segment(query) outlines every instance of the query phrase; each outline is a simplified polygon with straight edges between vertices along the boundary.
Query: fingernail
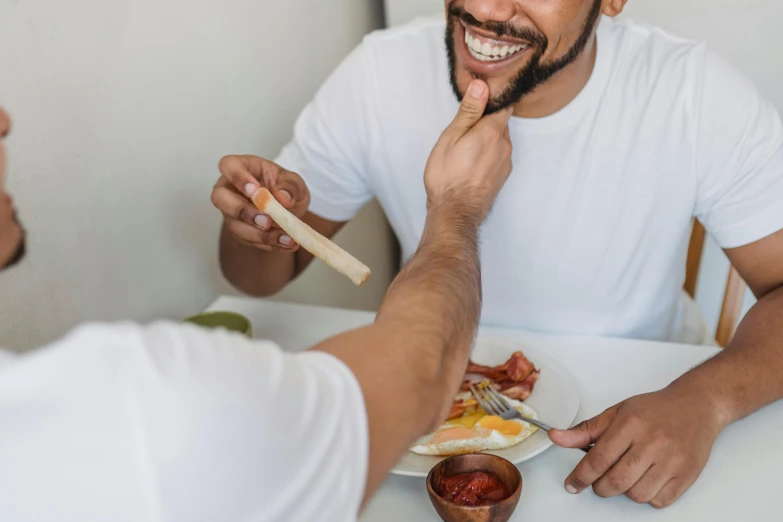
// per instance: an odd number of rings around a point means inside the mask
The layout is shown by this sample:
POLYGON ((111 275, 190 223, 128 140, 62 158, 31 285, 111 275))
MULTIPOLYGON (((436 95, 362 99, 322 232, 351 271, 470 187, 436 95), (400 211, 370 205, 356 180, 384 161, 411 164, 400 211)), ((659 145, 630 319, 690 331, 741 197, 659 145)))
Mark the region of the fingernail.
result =
POLYGON ((284 245, 285 246, 290 246, 294 243, 291 237, 287 235, 281 235, 279 239, 280 244, 284 245))
POLYGON ((256 192, 257 188, 254 184, 250 183, 248 183, 244 186, 244 190, 247 196, 252 197, 255 192, 256 192))
POLYGON ((293 197, 292 196, 288 191, 284 190, 282 190, 278 191, 284 195, 284 196, 288 198, 288 201, 293 201, 293 197))
POLYGON ((270 221, 269 217, 263 214, 259 214, 255 216, 254 220, 255 224, 261 228, 266 230, 269 226, 270 225, 270 221))
POLYGON ((469 93, 472 97, 477 99, 482 97, 485 91, 485 84, 480 81, 473 81, 469 88, 469 93))
POLYGON ((565 489, 568 493, 573 494, 577 494, 578 491, 577 490, 574 486, 570 484, 566 484, 565 487, 565 489))

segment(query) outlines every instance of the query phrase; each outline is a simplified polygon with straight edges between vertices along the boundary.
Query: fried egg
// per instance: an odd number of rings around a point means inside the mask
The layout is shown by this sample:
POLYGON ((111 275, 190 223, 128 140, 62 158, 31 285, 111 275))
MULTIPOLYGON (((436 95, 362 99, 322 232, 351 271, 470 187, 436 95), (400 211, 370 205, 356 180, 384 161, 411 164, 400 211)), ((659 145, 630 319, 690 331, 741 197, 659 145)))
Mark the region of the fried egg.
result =
MULTIPOLYGON (((492 416, 479 407, 472 407, 459 418, 450 420, 441 425, 434 433, 420 439, 416 445, 411 448, 413 452, 421 455, 442 456, 448 456, 475 453, 490 450, 500 450, 519 444, 535 432, 539 428, 518 419, 504 420, 497 416, 492 416)), ((539 418, 533 409, 521 402, 506 397, 507 401, 523 415, 535 419, 539 418)), ((457 399, 470 397, 470 393, 457 395, 457 399)))

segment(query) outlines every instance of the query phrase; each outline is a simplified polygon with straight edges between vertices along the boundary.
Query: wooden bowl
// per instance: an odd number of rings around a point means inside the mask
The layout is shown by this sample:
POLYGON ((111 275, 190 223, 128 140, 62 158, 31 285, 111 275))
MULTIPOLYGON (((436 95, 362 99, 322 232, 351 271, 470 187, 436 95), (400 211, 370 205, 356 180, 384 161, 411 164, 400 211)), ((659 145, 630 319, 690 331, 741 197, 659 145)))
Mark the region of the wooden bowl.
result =
POLYGON ((443 521, 448 522, 507 522, 518 505, 522 488, 522 477, 516 466, 509 461, 497 456, 486 454, 471 454, 451 457, 442 461, 433 467, 426 479, 427 489, 431 502, 443 521), (442 476, 449 476, 460 473, 468 473, 477 471, 490 472, 495 474, 508 488, 511 494, 508 498, 498 503, 485 506, 462 506, 451 502, 441 497, 436 491, 436 487, 442 476))

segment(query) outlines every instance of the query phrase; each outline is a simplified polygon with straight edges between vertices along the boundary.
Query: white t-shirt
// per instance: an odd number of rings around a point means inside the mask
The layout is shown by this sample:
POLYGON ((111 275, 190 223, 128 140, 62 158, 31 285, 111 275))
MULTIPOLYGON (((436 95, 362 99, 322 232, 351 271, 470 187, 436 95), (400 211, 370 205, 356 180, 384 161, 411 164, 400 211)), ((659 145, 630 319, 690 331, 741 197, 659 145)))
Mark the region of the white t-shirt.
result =
MULTIPOLYGON (((723 248, 743 246, 783 229, 783 127, 775 109, 761 98, 751 83, 700 44, 680 39, 655 28, 604 18, 598 28, 596 65, 587 86, 567 107, 548 117, 537 119, 511 118, 514 169, 481 232, 484 303, 482 323, 550 332, 672 340, 678 339, 676 309, 683 282, 692 218, 696 215, 723 248)), ((294 139, 275 161, 304 176, 312 195, 312 212, 333 221, 349 221, 370 198, 378 198, 400 242, 405 260, 415 252, 423 230, 427 208, 422 176, 428 156, 441 133, 455 115, 459 105, 449 85, 443 20, 419 20, 409 25, 372 34, 335 71, 297 121, 294 139)))
POLYGON ((51 346, 26 355, 0 358, 0 519, 4 522, 174 522, 355 521, 364 492, 368 462, 368 429, 362 393, 351 371, 340 361, 326 353, 285 354, 271 342, 254 342, 227 332, 207 333, 193 326, 160 324, 145 328, 129 325, 83 327, 51 346))

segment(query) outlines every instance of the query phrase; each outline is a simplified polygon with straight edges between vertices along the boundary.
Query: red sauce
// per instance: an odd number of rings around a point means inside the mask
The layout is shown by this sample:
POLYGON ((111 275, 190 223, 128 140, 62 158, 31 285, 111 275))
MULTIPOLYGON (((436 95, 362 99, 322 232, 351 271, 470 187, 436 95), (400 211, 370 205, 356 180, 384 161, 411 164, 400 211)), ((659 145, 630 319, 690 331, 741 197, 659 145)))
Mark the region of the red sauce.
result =
POLYGON ((506 485, 492 472, 480 472, 463 473, 441 477, 436 492, 443 498, 458 505, 467 506, 484 506, 501 502, 509 497, 510 493, 506 485))

